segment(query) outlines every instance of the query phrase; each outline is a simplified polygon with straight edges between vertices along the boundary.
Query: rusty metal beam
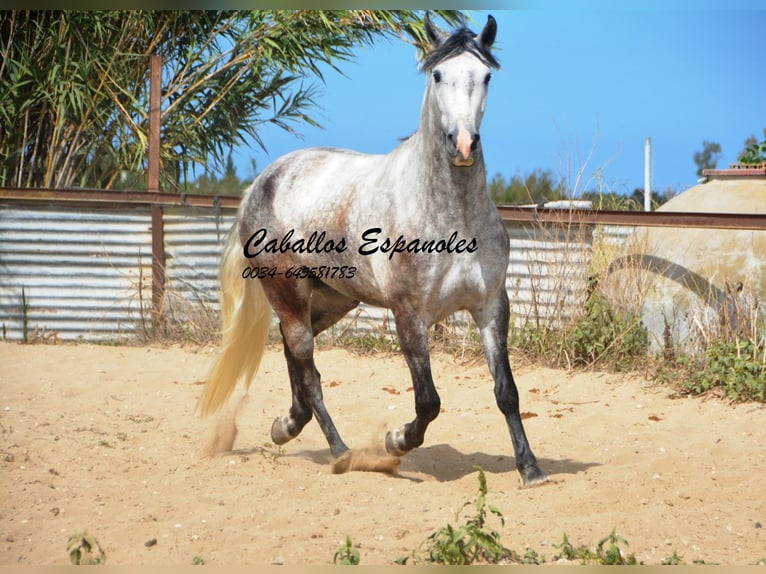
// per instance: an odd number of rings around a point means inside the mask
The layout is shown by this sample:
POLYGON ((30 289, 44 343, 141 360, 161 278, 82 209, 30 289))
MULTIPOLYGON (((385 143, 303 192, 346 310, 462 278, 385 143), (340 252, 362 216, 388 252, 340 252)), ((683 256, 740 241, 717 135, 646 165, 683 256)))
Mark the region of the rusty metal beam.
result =
POLYGON ((135 190, 113 191, 89 189, 7 188, 0 187, 0 199, 87 204, 109 204, 109 206, 145 206, 158 205, 167 207, 178 206, 207 207, 238 208, 241 199, 239 196, 220 196, 205 194, 184 194, 160 192, 151 192, 135 190))
MULTIPOLYGON (((508 222, 538 222, 548 224, 577 224, 664 227, 687 227, 756 230, 766 230, 766 214, 736 214, 681 212, 638 212, 595 210, 543 209, 513 206, 497 206, 502 218, 508 222)), ((111 206, 189 206, 205 208, 237 208, 241 200, 240 196, 223 196, 137 191, 113 191, 78 189, 50 189, 0 188, 0 199, 87 204, 107 204, 111 206)))
POLYGON ((569 209, 552 209, 509 206, 497 206, 505 222, 537 222, 545 224, 578 224, 661 227, 733 229, 754 230, 766 230, 766 213, 760 214, 679 212, 643 212, 569 209))

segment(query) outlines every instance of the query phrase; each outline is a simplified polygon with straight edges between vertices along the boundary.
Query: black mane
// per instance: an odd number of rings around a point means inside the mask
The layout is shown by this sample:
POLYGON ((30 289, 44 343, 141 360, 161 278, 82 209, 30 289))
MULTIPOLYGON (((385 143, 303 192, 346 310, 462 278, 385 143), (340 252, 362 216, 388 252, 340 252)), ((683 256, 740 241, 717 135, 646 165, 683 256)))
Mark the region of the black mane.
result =
POLYGON ((476 40, 476 34, 465 26, 455 31, 442 43, 431 51, 426 54, 421 66, 421 71, 430 71, 441 62, 466 52, 470 53, 478 58, 486 65, 493 68, 499 68, 500 64, 493 54, 476 40))

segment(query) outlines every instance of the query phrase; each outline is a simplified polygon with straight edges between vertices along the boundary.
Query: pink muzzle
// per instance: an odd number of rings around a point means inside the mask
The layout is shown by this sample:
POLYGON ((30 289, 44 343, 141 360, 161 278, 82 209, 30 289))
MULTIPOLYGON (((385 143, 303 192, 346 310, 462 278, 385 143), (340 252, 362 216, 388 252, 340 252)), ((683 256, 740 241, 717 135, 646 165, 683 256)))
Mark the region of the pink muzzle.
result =
POLYGON ((457 134, 456 141, 456 146, 457 154, 452 163, 456 166, 470 166, 475 162, 471 154, 471 149, 474 139, 470 132, 464 127, 460 127, 457 134))

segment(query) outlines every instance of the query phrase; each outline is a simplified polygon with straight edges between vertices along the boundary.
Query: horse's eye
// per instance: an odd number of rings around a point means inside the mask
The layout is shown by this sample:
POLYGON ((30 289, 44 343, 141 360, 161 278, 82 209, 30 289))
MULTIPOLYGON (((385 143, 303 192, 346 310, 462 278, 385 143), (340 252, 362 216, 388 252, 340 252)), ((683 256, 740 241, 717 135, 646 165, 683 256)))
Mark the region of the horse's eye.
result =
POLYGON ((437 83, 441 82, 442 76, 441 77, 441 72, 437 70, 433 72, 433 77, 435 82, 437 83))
POLYGON ((488 85, 492 77, 492 74, 488 72, 484 79, 484 84, 487 85, 488 85))

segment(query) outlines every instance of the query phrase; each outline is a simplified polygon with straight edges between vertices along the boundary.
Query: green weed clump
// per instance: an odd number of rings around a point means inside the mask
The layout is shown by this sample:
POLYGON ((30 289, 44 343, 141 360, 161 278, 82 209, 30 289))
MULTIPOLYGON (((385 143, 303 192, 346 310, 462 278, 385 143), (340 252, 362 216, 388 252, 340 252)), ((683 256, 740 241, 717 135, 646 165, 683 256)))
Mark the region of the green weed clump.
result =
POLYGON ((556 327, 526 323, 518 327, 511 326, 509 345, 536 360, 540 360, 554 367, 573 368, 601 368, 625 371, 636 367, 646 357, 649 344, 648 332, 638 312, 622 311, 616 308, 604 294, 596 289, 588 298, 583 307, 583 312, 572 320, 556 327))
POLYGON ((684 393, 698 395, 712 393, 736 402, 753 401, 766 402, 766 315, 760 302, 740 286, 727 282, 727 295, 725 303, 712 316, 697 318, 694 323, 695 346, 688 352, 673 358, 662 365, 658 371, 657 380, 674 386, 684 393))
POLYGON ((598 363, 605 363, 619 370, 625 370, 635 365, 637 358, 645 356, 649 345, 648 332, 638 314, 630 312, 619 313, 604 295, 597 291, 590 296, 585 305, 585 314, 574 326, 568 338, 573 364, 580 366, 592 366, 598 363))
POLYGON ((346 536, 345 544, 336 551, 333 557, 333 563, 343 565, 359 565, 360 561, 360 552, 353 544, 349 536, 346 536))
POLYGON ((560 551, 553 560, 579 561, 583 564, 614 565, 638 565, 634 554, 628 554, 620 547, 623 546, 627 548, 628 544, 626 540, 616 534, 616 528, 611 533, 599 541, 594 551, 583 545, 576 547, 570 542, 566 534, 563 535, 562 543, 554 546, 560 551))
MULTIPOLYGON (((448 524, 429 536, 424 543, 425 548, 421 551, 415 551, 409 556, 399 558, 396 563, 405 564, 411 557, 416 564, 428 563, 446 565, 496 564, 506 561, 517 561, 517 555, 502 544, 499 531, 488 527, 487 522, 489 515, 495 515, 504 526, 504 517, 497 508, 487 503, 486 499, 488 491, 485 474, 480 467, 473 467, 478 471, 479 495, 472 501, 465 502, 463 508, 473 505, 477 512, 458 527, 448 524)), ((461 510, 456 513, 456 520, 460 518, 461 510)))
POLYGON ((756 344, 754 340, 722 341, 711 343, 701 358, 679 357, 671 368, 663 370, 658 379, 668 381, 678 373, 681 377, 675 377, 681 389, 689 394, 705 394, 711 392, 716 392, 733 401, 766 401, 766 343, 756 344))

